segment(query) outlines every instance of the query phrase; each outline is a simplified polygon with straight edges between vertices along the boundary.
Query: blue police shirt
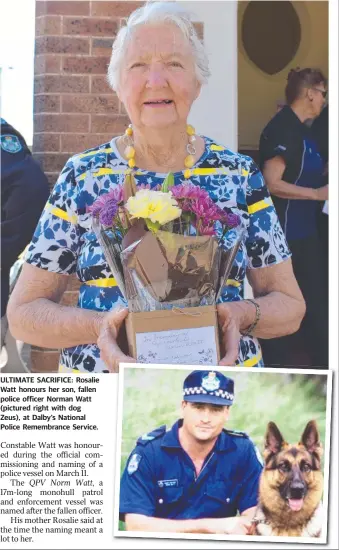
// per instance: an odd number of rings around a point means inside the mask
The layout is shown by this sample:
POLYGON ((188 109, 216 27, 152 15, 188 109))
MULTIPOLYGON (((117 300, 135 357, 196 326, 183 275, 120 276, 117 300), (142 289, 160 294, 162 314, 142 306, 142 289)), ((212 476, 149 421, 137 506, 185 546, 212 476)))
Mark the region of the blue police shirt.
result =
POLYGON ((183 420, 178 420, 169 432, 165 425, 139 439, 135 448, 129 458, 121 480, 120 493, 120 519, 124 520, 125 514, 131 513, 154 517, 172 519, 195 519, 213 517, 230 517, 249 508, 257 505, 259 480, 262 469, 262 465, 258 457, 258 453, 246 434, 223 430, 219 436, 213 449, 206 458, 202 469, 197 479, 193 462, 180 445, 178 432, 183 420))
POLYGON ((40 166, 33 158, 29 149, 22 135, 2 118, 1 120, 0 152, 1 168, 1 317, 5 314, 9 293, 9 275, 11 267, 31 239, 40 216, 49 195, 49 187, 47 178, 40 166))

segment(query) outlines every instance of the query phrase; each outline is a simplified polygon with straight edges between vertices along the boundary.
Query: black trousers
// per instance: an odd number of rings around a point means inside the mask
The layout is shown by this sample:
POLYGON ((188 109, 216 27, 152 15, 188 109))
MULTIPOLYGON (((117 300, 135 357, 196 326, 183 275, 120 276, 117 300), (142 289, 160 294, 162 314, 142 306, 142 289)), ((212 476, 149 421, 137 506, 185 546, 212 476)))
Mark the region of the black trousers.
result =
POLYGON ((324 250, 324 244, 318 235, 302 239, 292 240, 288 243, 292 254, 292 262, 295 275, 306 303, 306 314, 297 333, 284 337, 267 340, 259 340, 262 346, 264 363, 266 367, 277 367, 314 368, 324 369, 328 368, 328 291, 327 268, 327 250, 324 250))

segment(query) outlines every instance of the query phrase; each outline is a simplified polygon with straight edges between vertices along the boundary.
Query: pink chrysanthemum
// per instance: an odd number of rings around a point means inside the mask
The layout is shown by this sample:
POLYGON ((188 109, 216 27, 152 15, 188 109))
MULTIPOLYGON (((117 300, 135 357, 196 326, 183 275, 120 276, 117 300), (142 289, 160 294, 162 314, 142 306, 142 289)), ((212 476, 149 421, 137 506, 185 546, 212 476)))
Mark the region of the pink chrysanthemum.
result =
POLYGON ((209 198, 198 202, 193 200, 189 206, 189 210, 195 214, 198 218, 204 220, 204 225, 208 224, 213 221, 220 220, 221 218, 221 212, 219 208, 214 204, 212 200, 208 197, 209 198))
POLYGON ((172 195, 178 200, 194 200, 199 201, 206 200, 209 196, 207 191, 189 182, 180 184, 171 188, 172 195))

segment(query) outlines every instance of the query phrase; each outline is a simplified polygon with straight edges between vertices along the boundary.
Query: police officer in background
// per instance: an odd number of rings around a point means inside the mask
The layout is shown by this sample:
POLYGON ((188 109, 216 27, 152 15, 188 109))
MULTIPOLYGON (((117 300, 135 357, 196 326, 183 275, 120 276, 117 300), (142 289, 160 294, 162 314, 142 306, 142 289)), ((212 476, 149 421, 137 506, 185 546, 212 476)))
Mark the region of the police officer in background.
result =
POLYGON ((247 534, 258 501, 258 488, 262 465, 260 455, 246 434, 224 429, 234 398, 234 381, 219 372, 195 370, 185 378, 183 389, 182 419, 176 422, 169 431, 163 426, 139 438, 136 446, 129 458, 121 480, 120 493, 120 519, 126 523, 126 530, 160 532, 237 534, 247 534))
POLYGON ((287 105, 270 120, 261 134, 259 147, 260 165, 265 181, 270 191, 282 227, 292 254, 292 261, 294 273, 306 303, 306 314, 298 331, 292 335, 261 341, 265 366, 285 366, 321 368, 328 368, 328 300, 326 274, 323 247, 319 234, 318 221, 319 206, 328 199, 328 186, 323 176, 324 166, 312 129, 304 123, 308 120, 313 120, 320 115, 326 103, 327 91, 327 80, 320 70, 310 68, 290 70, 285 90, 285 94, 287 105))
POLYGON ((48 180, 38 164, 33 158, 23 136, 3 119, 1 119, 1 234, 1 349, 4 343, 7 329, 6 311, 9 295, 9 283, 10 269, 30 241, 44 206, 49 196, 48 180))

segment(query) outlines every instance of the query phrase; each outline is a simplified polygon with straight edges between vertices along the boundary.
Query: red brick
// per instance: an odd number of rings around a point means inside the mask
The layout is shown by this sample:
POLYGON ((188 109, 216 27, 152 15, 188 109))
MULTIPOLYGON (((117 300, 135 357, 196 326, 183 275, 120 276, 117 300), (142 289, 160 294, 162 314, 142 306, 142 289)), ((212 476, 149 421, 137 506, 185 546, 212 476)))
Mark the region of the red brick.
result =
POLYGON ((46 6, 47 0, 36 0, 35 7, 35 16, 36 18, 42 15, 45 15, 46 13, 46 6))
POLYGON ((48 180, 50 191, 52 191, 56 183, 60 173, 60 169, 58 172, 45 172, 45 174, 48 180))
POLYGON ((109 57, 111 56, 113 39, 111 38, 97 38, 93 37, 95 38, 91 38, 91 54, 94 56, 104 56, 109 57))
POLYGON ((35 43, 35 53, 36 55, 44 53, 52 53, 56 54, 60 53, 79 54, 89 54, 89 44, 90 46, 89 38, 70 37, 62 36, 41 36, 36 38, 35 43))
POLYGON ((58 351, 40 351, 33 349, 31 350, 32 372, 37 373, 52 372, 56 372, 58 371, 60 352, 58 351))
POLYGON ((63 132, 67 133, 82 132, 89 132, 89 114, 35 114, 34 116, 34 132, 63 132))
POLYGON ((35 74, 59 74, 61 67, 61 56, 55 55, 51 55, 41 54, 35 56, 34 63, 34 70, 35 74))
POLYGON ((34 95, 34 112, 38 113, 45 112, 60 112, 60 95, 44 94, 39 95, 34 95))
POLYGON ((35 36, 52 35, 57 35, 61 34, 61 16, 51 16, 41 16, 36 18, 35 27, 35 36))
POLYGON ((82 95, 66 95, 62 96, 61 107, 61 111, 64 113, 114 113, 118 113, 119 109, 119 102, 116 95, 112 91, 111 95, 103 96, 96 96, 92 95, 88 96, 82 95))
POLYGON ((41 133, 39 134, 34 134, 33 139, 33 152, 56 152, 60 150, 60 136, 57 134, 49 134, 41 133))
POLYGON ((57 152, 55 153, 34 153, 34 157, 38 162, 44 171, 51 173, 60 171, 66 163, 69 158, 69 155, 64 153, 57 152))
POLYGON ((102 134, 96 134, 92 132, 87 134, 65 134, 61 135, 61 150, 71 155, 82 152, 93 147, 95 147, 110 141, 112 137, 112 133, 102 134))
POLYGON ((129 120, 127 116, 115 116, 105 114, 107 115, 92 115, 91 119, 91 123, 90 132, 97 133, 103 132, 104 133, 110 133, 113 135, 122 134, 125 130, 129 124, 129 120))
POLYGON ((89 76, 57 75, 40 75, 35 77, 34 82, 35 83, 34 90, 34 94, 45 93, 89 93, 89 76))
POLYGON ((98 18, 83 18, 65 17, 63 21, 63 34, 67 35, 96 36, 105 36, 114 38, 118 29, 117 26, 117 21, 110 19, 107 20, 98 18))
POLYGON ((140 7, 144 5, 144 2, 130 1, 117 1, 113 0, 102 1, 92 0, 91 5, 91 15, 98 16, 121 17, 125 17, 129 16, 131 12, 140 7))
POLYGON ((74 308, 77 304, 78 298, 79 293, 74 291, 65 291, 63 295, 60 302, 61 305, 70 306, 74 306, 74 308))
POLYGON ((69 1, 61 0, 57 1, 53 0, 36 0, 36 16, 47 14, 58 15, 85 15, 85 16, 90 14, 90 1, 81 1, 77 0, 69 1))
POLYGON ((108 83, 107 78, 106 76, 94 75, 90 77, 91 79, 91 84, 90 89, 91 93, 100 94, 109 94, 114 93, 112 89, 108 83))
POLYGON ((109 57, 84 57, 68 56, 63 58, 62 63, 62 71, 67 73, 90 74, 106 74, 109 61, 109 57))

